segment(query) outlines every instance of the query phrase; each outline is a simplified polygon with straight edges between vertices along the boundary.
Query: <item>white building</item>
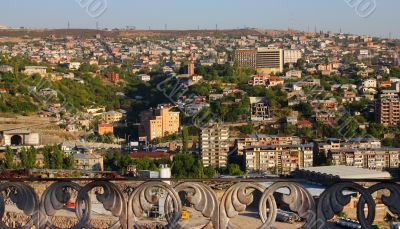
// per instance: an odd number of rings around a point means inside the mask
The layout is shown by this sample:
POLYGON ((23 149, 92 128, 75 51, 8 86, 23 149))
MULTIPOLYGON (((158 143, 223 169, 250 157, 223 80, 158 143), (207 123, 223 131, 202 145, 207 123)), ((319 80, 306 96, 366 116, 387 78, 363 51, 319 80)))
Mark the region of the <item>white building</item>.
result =
POLYGON ((283 61, 284 59, 284 64, 295 63, 297 63, 298 60, 302 58, 302 52, 299 50, 284 50, 284 56, 283 61))

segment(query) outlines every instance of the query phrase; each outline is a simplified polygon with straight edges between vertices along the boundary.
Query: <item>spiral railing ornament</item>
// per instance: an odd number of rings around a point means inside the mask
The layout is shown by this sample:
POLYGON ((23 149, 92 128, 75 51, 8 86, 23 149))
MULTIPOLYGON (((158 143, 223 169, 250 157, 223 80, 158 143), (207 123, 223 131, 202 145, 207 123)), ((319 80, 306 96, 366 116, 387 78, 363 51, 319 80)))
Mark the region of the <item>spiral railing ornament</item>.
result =
POLYGON ((94 190, 96 188, 101 188, 104 192, 95 191, 96 198, 98 202, 102 203, 104 209, 111 212, 113 216, 118 218, 119 220, 113 225, 109 228, 115 229, 118 228, 127 229, 126 201, 122 193, 115 184, 107 181, 95 181, 88 184, 79 190, 76 202, 76 213, 80 221, 73 227, 74 229, 89 228, 94 228, 90 224, 92 209, 92 201, 89 195, 90 191, 94 190))
POLYGON ((168 223, 164 228, 169 228, 174 229, 179 227, 179 220, 181 219, 182 207, 181 201, 178 193, 168 184, 164 182, 158 181, 150 181, 142 184, 135 188, 128 201, 129 219, 129 228, 146 228, 139 224, 140 218, 144 217, 146 212, 150 211, 154 206, 158 202, 163 201, 164 205, 164 209, 165 217, 168 223))
POLYGON ((186 182, 177 184, 174 188, 178 193, 183 192, 185 193, 185 198, 188 202, 194 206, 194 209, 202 213, 203 216, 210 219, 209 223, 202 228, 204 229, 219 228, 219 223, 218 219, 219 215, 219 209, 218 207, 219 203, 217 198, 214 192, 211 188, 204 184, 199 182, 194 182, 190 183, 186 182))
POLYGON ((292 182, 278 182, 268 187, 261 198, 259 207, 259 211, 263 225, 259 228, 264 229, 271 228, 277 216, 277 209, 276 202, 274 198, 274 193, 281 189, 287 189, 288 194, 283 194, 282 201, 289 206, 290 210, 297 213, 301 218, 305 219, 305 223, 302 228, 312 228, 315 224, 316 219, 315 204, 314 200, 310 193, 304 188, 300 185, 292 182))
POLYGON ((40 206, 40 210, 41 226, 45 226, 51 229, 60 229, 51 223, 50 218, 55 215, 57 211, 63 209, 68 202, 72 201, 72 191, 79 192, 81 188, 78 184, 71 182, 57 182, 50 185, 45 191, 42 195, 40 206))
POLYGON ((359 201, 357 205, 357 217, 363 229, 368 229, 372 228, 371 224, 375 216, 375 203, 370 193, 367 189, 360 185, 355 183, 349 182, 341 182, 343 183, 338 183, 325 190, 319 199, 317 211, 318 220, 317 222, 318 228, 329 228, 327 221, 333 218, 335 214, 342 212, 344 208, 351 200, 351 195, 344 195, 343 192, 350 192, 359 193, 364 201, 359 201), (367 217, 365 217, 365 202, 367 205, 368 213, 367 217))
MULTIPOLYGON (((20 228, 25 229, 35 228, 39 229, 80 228, 99 228, 91 223, 98 223, 112 229, 159 228, 154 225, 166 228, 176 229, 193 227, 191 219, 186 221, 181 220, 182 205, 184 201, 194 210, 193 214, 198 218, 202 216, 208 220, 201 219, 195 228, 213 229, 219 229, 242 228, 249 229, 257 227, 261 229, 272 228, 279 226, 277 215, 284 211, 298 215, 296 226, 303 228, 332 228, 332 220, 336 220, 335 215, 343 211, 345 206, 354 198, 357 202, 356 209, 358 221, 362 228, 370 229, 375 220, 376 205, 374 197, 380 200, 395 221, 400 214, 400 185, 395 181, 370 181, 361 182, 339 181, 326 189, 317 199, 308 192, 300 183, 287 179, 276 181, 231 181, 226 191, 213 189, 203 181, 196 180, 192 181, 186 180, 175 182, 171 185, 161 180, 144 180, 132 182, 84 179, 79 181, 65 179, 64 181, 55 180, 51 182, 47 181, 41 188, 50 185, 42 191, 33 189, 41 180, 33 182, 27 181, 0 181, 0 229, 20 228), (260 224, 244 225, 234 225, 242 219, 232 220, 246 211, 249 205, 258 205, 260 224), (111 223, 96 222, 98 215, 91 214, 95 205, 101 206, 110 213, 105 216, 112 217, 111 223), (58 219, 67 210, 75 214, 76 219, 73 226, 63 226, 58 219), (162 208, 164 220, 160 218, 156 220, 146 214, 156 205, 162 208), (19 222, 11 223, 7 218, 10 210, 8 206, 24 216, 19 222), (76 203, 75 209, 67 207, 67 203, 76 203), (57 223, 52 223, 57 218, 57 223)), ((75 216, 69 212, 69 218, 75 216)))
MULTIPOLYGON (((382 190, 388 190, 390 194, 389 195, 389 196, 384 195, 383 194, 381 198, 384 205, 387 206, 390 211, 398 216, 400 216, 400 185, 395 183, 388 183, 384 182, 386 183, 378 183, 368 188, 368 191, 370 195, 382 190)), ((364 197, 365 196, 361 196, 359 200, 359 204, 360 206, 364 206, 366 201, 364 197)), ((374 219, 373 217, 369 218, 368 219, 368 223, 372 224, 374 219)), ((362 214, 365 212, 361 212, 362 214)))
MULTIPOLYGON (((28 229, 34 226, 38 228, 40 223, 38 211, 39 202, 38 197, 33 188, 25 183, 18 182, 12 183, 14 182, 8 182, 0 184, 0 219, 3 219, 5 212, 5 197, 10 199, 13 203, 15 203, 17 208, 23 211, 24 214, 30 218, 26 223, 18 228, 24 229, 28 229)), ((3 221, 0 221, 0 229, 11 229, 12 227, 7 226, 3 221)))
MULTIPOLYGON (((253 192, 248 192, 249 189, 263 193, 266 188, 260 184, 256 183, 242 182, 244 183, 239 183, 235 184, 228 189, 223 196, 220 205, 220 228, 235 228, 235 226, 230 223, 230 219, 231 219, 239 215, 239 213, 244 212, 247 206, 251 204, 254 199, 253 192)), ((275 203, 271 203, 271 205, 275 206, 275 203)), ((274 202, 273 198, 270 200, 274 202)))

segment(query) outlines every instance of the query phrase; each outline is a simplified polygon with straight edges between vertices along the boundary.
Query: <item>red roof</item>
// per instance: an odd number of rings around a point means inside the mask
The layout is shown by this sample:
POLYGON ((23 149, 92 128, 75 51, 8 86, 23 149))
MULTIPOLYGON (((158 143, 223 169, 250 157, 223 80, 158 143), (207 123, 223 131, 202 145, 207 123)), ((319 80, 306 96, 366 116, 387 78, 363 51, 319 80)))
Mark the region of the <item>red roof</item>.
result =
POLYGON ((97 125, 99 126, 97 127, 113 127, 113 124, 101 123, 97 125))
POLYGON ((268 79, 271 81, 284 81, 284 79, 280 77, 276 76, 272 76, 268 79))
POLYGON ((299 120, 297 123, 298 126, 310 126, 313 124, 308 120, 299 120))

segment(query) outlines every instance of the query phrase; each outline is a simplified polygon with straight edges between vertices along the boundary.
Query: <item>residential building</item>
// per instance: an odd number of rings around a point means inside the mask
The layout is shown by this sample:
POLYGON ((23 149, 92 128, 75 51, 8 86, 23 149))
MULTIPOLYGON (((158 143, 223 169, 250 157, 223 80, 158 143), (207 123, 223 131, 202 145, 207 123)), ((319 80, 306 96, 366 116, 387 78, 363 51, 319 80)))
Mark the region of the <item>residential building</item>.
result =
POLYGON ((99 135, 104 135, 108 133, 114 133, 114 129, 113 124, 109 123, 101 123, 99 124, 98 125, 98 131, 97 131, 99 135))
POLYGON ((192 56, 189 60, 188 69, 188 74, 189 76, 193 76, 195 73, 195 68, 194 59, 192 56))
POLYGON ((400 148, 387 148, 365 149, 345 149, 340 149, 330 150, 328 154, 328 158, 332 159, 333 164, 337 165, 341 165, 352 166, 359 168, 363 168, 375 170, 382 170, 390 168, 398 168, 400 160, 400 148))
POLYGON ((290 64, 297 63, 298 60, 302 58, 302 52, 299 50, 284 50, 283 52, 283 56, 284 64, 290 64))
POLYGON ((78 70, 80 68, 81 64, 80 62, 71 62, 67 64, 68 68, 71 70, 78 70))
POLYGON ((43 66, 26 66, 24 71, 22 72, 25 74, 29 76, 36 74, 38 74, 42 76, 45 76, 47 73, 47 67, 43 66))
POLYGON ((110 112, 106 112, 102 113, 102 121, 104 121, 106 123, 115 123, 119 122, 123 120, 123 114, 121 112, 113 111, 108 111, 110 112))
POLYGON ((108 74, 108 78, 111 82, 115 82, 119 81, 119 74, 114 72, 112 72, 108 74))
POLYGON ((140 76, 139 74, 140 79, 145 82, 149 82, 151 79, 150 75, 145 74, 141 74, 140 76))
POLYGON ((270 76, 265 74, 258 74, 253 76, 252 76, 250 80, 248 82, 249 85, 256 86, 265 86, 269 83, 268 82, 270 76))
POLYGON ((204 166, 207 167, 222 168, 227 166, 227 160, 229 149, 229 127, 221 124, 213 124, 208 127, 202 129, 200 136, 200 152, 202 161, 204 166))
POLYGON ((257 50, 255 49, 239 49, 235 51, 235 61, 241 66, 246 67, 250 67, 256 69, 257 67, 257 50))
POLYGON ((291 78, 301 78, 302 74, 303 73, 299 70, 291 70, 287 72, 285 76, 291 78))
POLYGON ((254 135, 248 135, 245 137, 236 139, 235 142, 235 146, 237 150, 238 155, 243 155, 245 147, 257 146, 276 145, 298 145, 302 142, 300 138, 296 136, 278 135, 252 134, 254 135))
POLYGON ((4 72, 2 73, 7 72, 12 72, 13 70, 13 68, 11 66, 7 65, 0 65, 0 72, 4 72))
POLYGON ((88 153, 86 154, 78 153, 73 155, 74 160, 75 164, 74 165, 78 170, 95 171, 102 171, 104 170, 104 166, 103 157, 100 155, 88 153))
POLYGON ((160 106, 155 109, 151 109, 147 111, 142 112, 140 116, 141 120, 140 137, 147 137, 148 140, 153 140, 156 138, 161 138, 170 134, 174 134, 179 132, 180 124, 180 112, 172 111, 173 107, 168 105, 166 106, 160 106))
POLYGON ((256 146, 244 147, 244 153, 247 171, 267 171, 278 174, 289 174, 293 171, 300 168, 305 168, 313 166, 313 144, 308 144, 304 145, 278 145, 256 146))
POLYGON ((395 126, 399 124, 400 118, 400 99, 398 98, 382 98, 377 101, 375 111, 376 116, 376 120, 377 122, 386 126, 395 126))
POLYGON ((269 103, 267 99, 263 97, 250 97, 251 114, 250 119, 252 121, 264 121, 271 120, 272 118, 270 110, 269 103))

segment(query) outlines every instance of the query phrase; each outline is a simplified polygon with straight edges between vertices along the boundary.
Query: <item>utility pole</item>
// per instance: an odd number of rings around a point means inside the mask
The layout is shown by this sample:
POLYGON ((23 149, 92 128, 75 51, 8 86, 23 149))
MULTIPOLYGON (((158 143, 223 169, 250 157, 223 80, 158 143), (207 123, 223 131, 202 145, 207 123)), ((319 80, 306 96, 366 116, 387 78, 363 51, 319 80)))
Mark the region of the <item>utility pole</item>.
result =
POLYGON ((68 21, 68 31, 70 28, 70 21, 68 21))

